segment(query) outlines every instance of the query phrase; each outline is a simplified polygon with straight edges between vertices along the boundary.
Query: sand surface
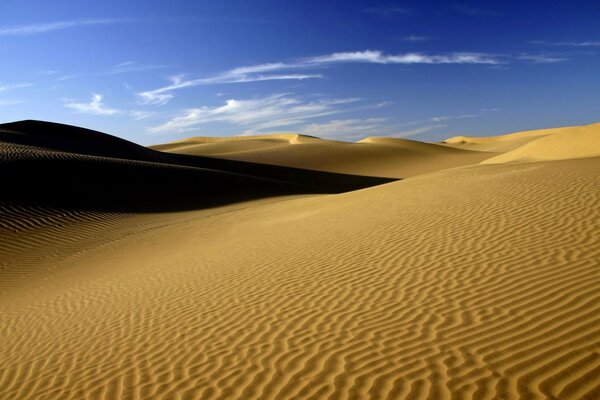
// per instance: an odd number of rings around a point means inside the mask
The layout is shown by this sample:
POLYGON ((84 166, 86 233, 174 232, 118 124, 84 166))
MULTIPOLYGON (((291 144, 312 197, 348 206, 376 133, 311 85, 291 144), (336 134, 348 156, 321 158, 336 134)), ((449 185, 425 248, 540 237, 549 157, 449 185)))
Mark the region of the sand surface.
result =
POLYGON ((439 145, 398 139, 371 138, 355 144, 286 135, 228 140, 196 139, 152 148, 169 151, 160 153, 122 142, 108 144, 101 135, 93 151, 81 146, 78 130, 57 142, 32 133, 62 126, 30 125, 0 127, 0 174, 16 174, 25 167, 27 179, 35 180, 35 168, 56 172, 57 159, 88 174, 101 171, 108 194, 95 203, 87 199, 99 195, 93 184, 69 190, 85 176, 57 177, 41 191, 29 192, 18 178, 8 183, 28 195, 0 198, 0 399, 587 399, 600 399, 600 166, 598 125, 529 132, 483 139, 460 137, 439 145), (155 181, 140 179, 130 193, 116 173, 136 167, 134 175, 161 176, 155 181), (111 195, 125 200, 128 206, 109 207, 111 195), (394 181, 367 180, 369 176, 407 178, 394 181), (165 190, 148 189, 142 196, 137 192, 150 184, 165 190), (59 187, 80 199, 58 195, 59 187), (347 175, 320 175, 323 170, 347 175))

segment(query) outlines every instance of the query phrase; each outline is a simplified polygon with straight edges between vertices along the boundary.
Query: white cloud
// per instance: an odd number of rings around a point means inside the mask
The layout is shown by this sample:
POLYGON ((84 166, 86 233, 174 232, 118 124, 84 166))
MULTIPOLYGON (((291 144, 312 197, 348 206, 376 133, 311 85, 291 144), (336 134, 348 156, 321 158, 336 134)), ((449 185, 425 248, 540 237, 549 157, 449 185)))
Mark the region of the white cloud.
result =
POLYGON ((146 119, 155 116, 157 112, 152 112, 140 110, 125 110, 112 108, 106 105, 103 101, 103 96, 99 94, 92 94, 90 102, 84 102, 66 101, 64 105, 68 108, 72 109, 79 113, 101 116, 111 116, 118 115, 131 116, 135 121, 146 119))
POLYGON ((142 104, 164 105, 174 97, 173 91, 201 85, 243 83, 276 80, 298 80, 322 78, 322 74, 296 73, 298 72, 273 74, 277 71, 286 71, 315 68, 319 68, 325 65, 335 63, 349 63, 404 64, 503 64, 498 58, 492 55, 483 53, 470 53, 466 52, 443 55, 427 55, 419 53, 410 53, 395 55, 388 55, 378 51, 368 50, 355 52, 343 52, 307 58, 294 63, 271 63, 237 67, 212 77, 193 79, 184 79, 184 76, 180 75, 170 77, 171 84, 166 86, 137 93, 139 99, 142 104))
POLYGON ((438 125, 427 126, 414 129, 406 131, 403 131, 397 132, 389 136, 403 138, 412 136, 424 133, 440 128, 445 127, 445 125, 438 124, 438 125))
POLYGON ((471 6, 463 4, 456 4, 453 8, 460 13, 471 16, 497 16, 498 14, 497 12, 492 10, 476 7, 471 6))
POLYGON ((146 119, 156 115, 158 113, 152 112, 143 111, 135 110, 131 110, 133 111, 129 111, 129 113, 136 121, 146 119))
POLYGON ((33 85, 32 83, 24 83, 8 84, 4 84, 0 83, 0 92, 28 87, 34 86, 33 85))
POLYGON ((164 68, 166 67, 165 65, 147 64, 140 64, 136 62, 132 61, 126 61, 113 66, 103 71, 86 73, 80 73, 62 76, 56 79, 56 81, 63 81, 72 79, 77 78, 95 76, 102 76, 122 74, 134 72, 140 72, 164 68))
POLYGON ((439 122, 454 119, 474 118, 478 115, 476 114, 461 114, 463 115, 451 116, 443 116, 433 117, 428 120, 428 121, 435 122, 439 122))
POLYGON ((268 75, 256 74, 260 72, 269 72, 284 68, 284 65, 289 68, 288 64, 262 64, 257 66, 239 67, 213 77, 187 80, 181 75, 173 76, 169 78, 172 84, 156 89, 137 93, 141 103, 145 104, 164 105, 174 97, 172 92, 180 89, 202 85, 220 84, 243 83, 277 80, 300 80, 318 78, 323 76, 319 74, 272 74, 268 75))
POLYGON ((577 42, 561 41, 557 42, 547 41, 541 41, 533 41, 530 43, 534 44, 546 46, 554 46, 577 47, 600 47, 600 41, 589 41, 577 42))
POLYGON ((275 94, 267 97, 245 100, 228 99, 223 106, 193 108, 161 125, 148 129, 153 133, 167 132, 171 131, 181 132, 196 126, 212 122, 222 122, 238 126, 246 129, 246 133, 254 133, 269 129, 298 126, 312 119, 343 111, 337 106, 355 102, 359 100, 355 98, 337 99, 324 99, 313 101, 304 101, 286 94, 275 94))
POLYGON ((0 36, 22 36, 38 34, 71 28, 79 26, 102 25, 112 24, 126 21, 123 19, 106 19, 85 19, 66 21, 53 22, 49 23, 34 24, 15 26, 8 26, 0 27, 0 36))
POLYGON ((40 70, 35 73, 36 75, 47 76, 54 75, 58 73, 58 71, 54 70, 40 70))
POLYGON ((389 134, 389 128, 383 124, 388 118, 370 118, 366 119, 353 119, 333 120, 323 123, 311 123, 298 130, 304 134, 325 138, 346 139, 354 139, 372 135, 379 135, 381 136, 389 134))
POLYGON ((402 40, 410 42, 422 42, 430 40, 430 38, 426 36, 416 35, 412 34, 408 36, 402 38, 402 40))
POLYGON ((460 119, 475 118, 484 113, 493 109, 488 110, 483 110, 476 114, 465 114, 449 116, 436 116, 425 119, 406 122, 399 125, 398 126, 402 127, 415 125, 431 123, 460 119))
POLYGON ((377 14, 381 16, 388 17, 392 17, 402 15, 410 15, 414 13, 411 9, 394 6, 388 7, 380 7, 367 9, 366 11, 373 14, 377 14))
POLYGON ((134 72, 139 72, 158 69, 165 68, 165 65, 147 64, 140 64, 134 61, 127 61, 118 64, 112 67, 106 71, 98 74, 105 75, 111 75, 127 73, 134 72))
POLYGON ((79 113, 106 116, 112 115, 124 113, 122 112, 124 111, 111 108, 107 106, 102 102, 103 96, 99 94, 93 94, 90 103, 69 102, 65 103, 65 107, 73 109, 79 113))
POLYGON ((306 60, 306 63, 311 64, 341 63, 346 62, 388 64, 501 64, 502 62, 493 55, 482 53, 477 53, 461 52, 444 55, 429 55, 418 53, 409 53, 394 55, 389 55, 385 54, 380 51, 366 50, 367 51, 333 53, 329 55, 313 57, 306 60))
POLYGON ((11 106, 25 103, 25 101, 23 100, 18 100, 4 99, 0 99, 0 107, 11 106))
POLYGON ((528 61, 537 64, 541 64, 558 63, 569 60, 567 58, 542 54, 523 54, 517 57, 519 60, 528 61))

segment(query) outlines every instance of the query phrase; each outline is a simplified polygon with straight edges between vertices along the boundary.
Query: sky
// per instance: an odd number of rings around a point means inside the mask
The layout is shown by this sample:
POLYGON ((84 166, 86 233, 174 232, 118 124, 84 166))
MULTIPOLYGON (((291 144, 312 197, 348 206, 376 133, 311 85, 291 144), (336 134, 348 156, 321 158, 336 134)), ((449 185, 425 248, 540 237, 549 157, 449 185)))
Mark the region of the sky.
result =
POLYGON ((490 135, 541 128, 600 122, 600 2, 596 0, 480 1, 222 0, 218 1, 188 0, 105 0, 101 2, 4 0, 0 4, 0 123, 26 119, 46 120, 91 128, 146 145, 193 136, 250 135, 277 132, 294 132, 352 142, 368 136, 390 136, 435 142, 456 135, 490 135))

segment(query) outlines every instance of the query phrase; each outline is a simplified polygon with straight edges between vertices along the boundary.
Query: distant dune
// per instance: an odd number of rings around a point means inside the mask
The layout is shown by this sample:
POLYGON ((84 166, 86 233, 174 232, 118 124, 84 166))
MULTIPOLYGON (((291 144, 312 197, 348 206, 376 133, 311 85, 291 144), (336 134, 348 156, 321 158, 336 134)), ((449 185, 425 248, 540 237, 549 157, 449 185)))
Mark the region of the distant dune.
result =
POLYGON ((498 154, 461 149, 404 139, 384 138, 372 137, 353 143, 319 139, 314 137, 291 134, 275 134, 229 138, 193 138, 162 145, 151 146, 152 148, 173 153, 212 157, 250 162, 348 174, 397 178, 404 178, 438 170, 476 163, 498 154))
POLYGON ((553 134, 545 136, 516 148, 501 155, 485 160, 484 163, 501 163, 512 162, 556 160, 591 157, 595 157, 600 156, 600 123, 586 126, 567 128, 556 130, 553 134))
POLYGON ((600 124, 525 132, 493 137, 455 137, 438 144, 388 138, 368 138, 354 144, 292 134, 228 138, 194 138, 147 148, 101 133, 58 124, 26 121, 0 125, 0 176, 3 181, 0 216, 0 399, 560 399, 599 399, 600 390, 600 124))

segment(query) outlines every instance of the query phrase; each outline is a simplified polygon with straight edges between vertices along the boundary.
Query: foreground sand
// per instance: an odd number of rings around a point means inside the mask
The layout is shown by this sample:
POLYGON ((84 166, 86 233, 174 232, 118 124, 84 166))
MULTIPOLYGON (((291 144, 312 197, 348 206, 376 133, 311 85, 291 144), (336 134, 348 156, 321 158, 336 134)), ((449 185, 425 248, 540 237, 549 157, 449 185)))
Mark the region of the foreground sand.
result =
MULTIPOLYGON (((537 139, 550 138, 553 133, 508 146, 503 138, 504 154, 495 149, 461 149, 465 152, 487 153, 487 162, 437 171, 378 186, 332 195, 291 194, 233 202, 217 207, 175 212, 130 213, 4 207, 3 226, 0 314, 0 398, 95 399, 137 398, 230 399, 369 399, 600 398, 600 169, 598 125, 586 128, 586 154, 563 142, 558 146, 537 139), (527 145, 533 159, 543 153, 548 161, 522 162, 513 158, 494 164, 492 158, 505 156, 527 145)), ((474 139, 449 140, 447 146, 477 147, 474 139)))

